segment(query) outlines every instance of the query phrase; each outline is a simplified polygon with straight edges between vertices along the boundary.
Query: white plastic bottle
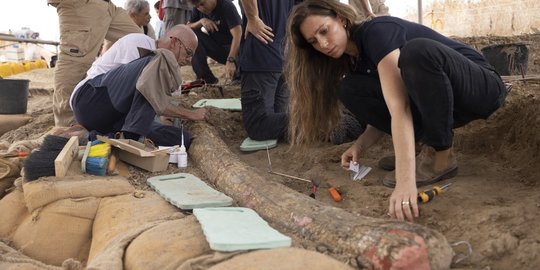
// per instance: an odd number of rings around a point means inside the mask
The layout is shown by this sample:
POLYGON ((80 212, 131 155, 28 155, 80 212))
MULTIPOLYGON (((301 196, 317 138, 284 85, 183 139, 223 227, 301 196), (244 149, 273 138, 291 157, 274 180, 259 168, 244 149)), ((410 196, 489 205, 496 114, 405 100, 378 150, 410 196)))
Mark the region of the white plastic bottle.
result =
POLYGON ((185 147, 182 143, 178 152, 176 152, 177 156, 177 164, 179 168, 183 168, 187 167, 188 161, 188 155, 185 147))
POLYGON ((183 128, 183 124, 181 127, 182 132, 181 143, 181 145, 179 151, 176 152, 177 156, 177 166, 180 168, 186 168, 188 163, 188 156, 184 143, 183 128))

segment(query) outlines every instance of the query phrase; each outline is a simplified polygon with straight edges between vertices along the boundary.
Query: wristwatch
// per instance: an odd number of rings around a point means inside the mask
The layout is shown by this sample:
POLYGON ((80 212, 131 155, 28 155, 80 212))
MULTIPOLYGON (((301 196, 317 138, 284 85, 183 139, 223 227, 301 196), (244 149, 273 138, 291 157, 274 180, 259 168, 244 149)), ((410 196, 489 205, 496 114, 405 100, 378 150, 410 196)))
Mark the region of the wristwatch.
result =
POLYGON ((234 57, 228 57, 227 60, 227 62, 230 62, 235 64, 236 66, 236 58, 234 57))

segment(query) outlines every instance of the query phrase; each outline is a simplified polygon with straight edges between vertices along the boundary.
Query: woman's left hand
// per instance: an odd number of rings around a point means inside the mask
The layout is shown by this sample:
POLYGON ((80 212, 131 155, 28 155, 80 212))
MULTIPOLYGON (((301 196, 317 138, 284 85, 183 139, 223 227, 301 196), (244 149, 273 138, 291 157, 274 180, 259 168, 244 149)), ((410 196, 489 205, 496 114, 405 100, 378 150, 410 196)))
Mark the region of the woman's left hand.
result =
POLYGON ((414 218, 419 217, 419 212, 417 200, 417 190, 415 181, 410 181, 406 183, 400 183, 397 180, 396 186, 390 198, 389 207, 389 213, 391 217, 396 218, 401 221, 405 220, 413 222, 414 218))

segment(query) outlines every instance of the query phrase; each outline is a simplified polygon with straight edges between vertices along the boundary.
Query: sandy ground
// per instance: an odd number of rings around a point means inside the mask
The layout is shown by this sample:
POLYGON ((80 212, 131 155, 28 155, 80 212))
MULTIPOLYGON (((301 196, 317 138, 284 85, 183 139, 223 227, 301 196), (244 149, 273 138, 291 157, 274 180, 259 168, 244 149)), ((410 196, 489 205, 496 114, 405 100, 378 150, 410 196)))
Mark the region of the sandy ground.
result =
MULTIPOLYGON (((452 183, 445 193, 426 204, 420 206, 421 216, 416 222, 437 230, 444 234, 450 243, 467 242, 472 246, 472 255, 452 267, 464 269, 536 269, 540 263, 540 218, 538 214, 540 210, 540 117, 537 111, 540 107, 540 79, 512 81, 514 86, 504 106, 486 121, 477 121, 456 131, 455 146, 459 163, 459 175, 440 184, 452 183)), ((335 145, 328 143, 309 149, 290 149, 286 143, 280 142, 278 147, 270 150, 273 171, 310 179, 317 178, 322 179, 322 184, 316 195, 317 200, 345 209, 351 213, 370 217, 387 218, 387 203, 392 190, 382 186, 382 178, 386 172, 376 167, 378 159, 393 152, 389 136, 367 152, 361 161, 374 169, 360 182, 350 180, 349 172, 342 170, 339 164, 339 156, 351 144, 335 145), (335 187, 342 193, 343 201, 334 203, 326 189, 331 186, 335 187)), ((297 191, 299 196, 308 196, 311 187, 309 183, 290 179, 268 173, 267 151, 244 153, 239 150, 239 145, 245 137, 240 113, 212 109, 210 123, 216 127, 233 152, 237 153, 240 159, 257 170, 269 180, 279 182, 297 191)), ((29 113, 34 118, 27 125, 3 135, 0 140, 13 141, 36 138, 53 127, 52 107, 52 70, 36 70, 13 77, 31 79, 31 96, 29 100, 29 113)), ((182 103, 188 105, 201 98, 220 97, 216 87, 205 87, 193 90, 188 96, 181 99, 182 103)), ((129 167, 130 180, 137 188, 148 189, 144 181, 153 174, 129 167)), ((239 97, 239 86, 226 86, 225 97, 239 97)), ((188 171, 204 179, 204 173, 194 166, 190 166, 188 171)), ((185 80, 193 79, 190 69, 183 68, 182 73, 185 80)), ((468 253, 464 244, 453 248, 458 253, 468 253)), ((170 165, 168 170, 159 174, 174 173, 180 169, 170 165)), ((212 66, 218 74, 222 67, 212 66)))

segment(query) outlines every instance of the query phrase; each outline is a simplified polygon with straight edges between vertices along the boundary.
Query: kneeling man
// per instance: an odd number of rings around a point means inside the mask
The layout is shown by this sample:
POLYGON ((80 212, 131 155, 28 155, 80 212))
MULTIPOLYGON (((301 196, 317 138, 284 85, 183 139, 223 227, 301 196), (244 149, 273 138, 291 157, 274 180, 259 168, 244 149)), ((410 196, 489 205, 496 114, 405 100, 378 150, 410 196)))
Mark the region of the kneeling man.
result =
MULTIPOLYGON (((88 130, 104 134, 122 132, 126 138, 137 140, 141 137, 145 137, 153 141, 155 145, 169 146, 181 144, 182 129, 172 126, 167 126, 155 121, 156 115, 181 118, 195 121, 206 120, 207 116, 206 108, 191 110, 171 103, 171 93, 178 89, 181 82, 179 67, 188 63, 197 45, 197 37, 190 28, 184 25, 177 25, 172 28, 160 39, 156 41, 143 34, 130 34, 120 39, 101 57, 95 61, 87 74, 86 78, 77 85, 71 97, 70 103, 77 121, 88 130)), ((184 129, 184 144, 189 147, 191 136, 184 129)))

